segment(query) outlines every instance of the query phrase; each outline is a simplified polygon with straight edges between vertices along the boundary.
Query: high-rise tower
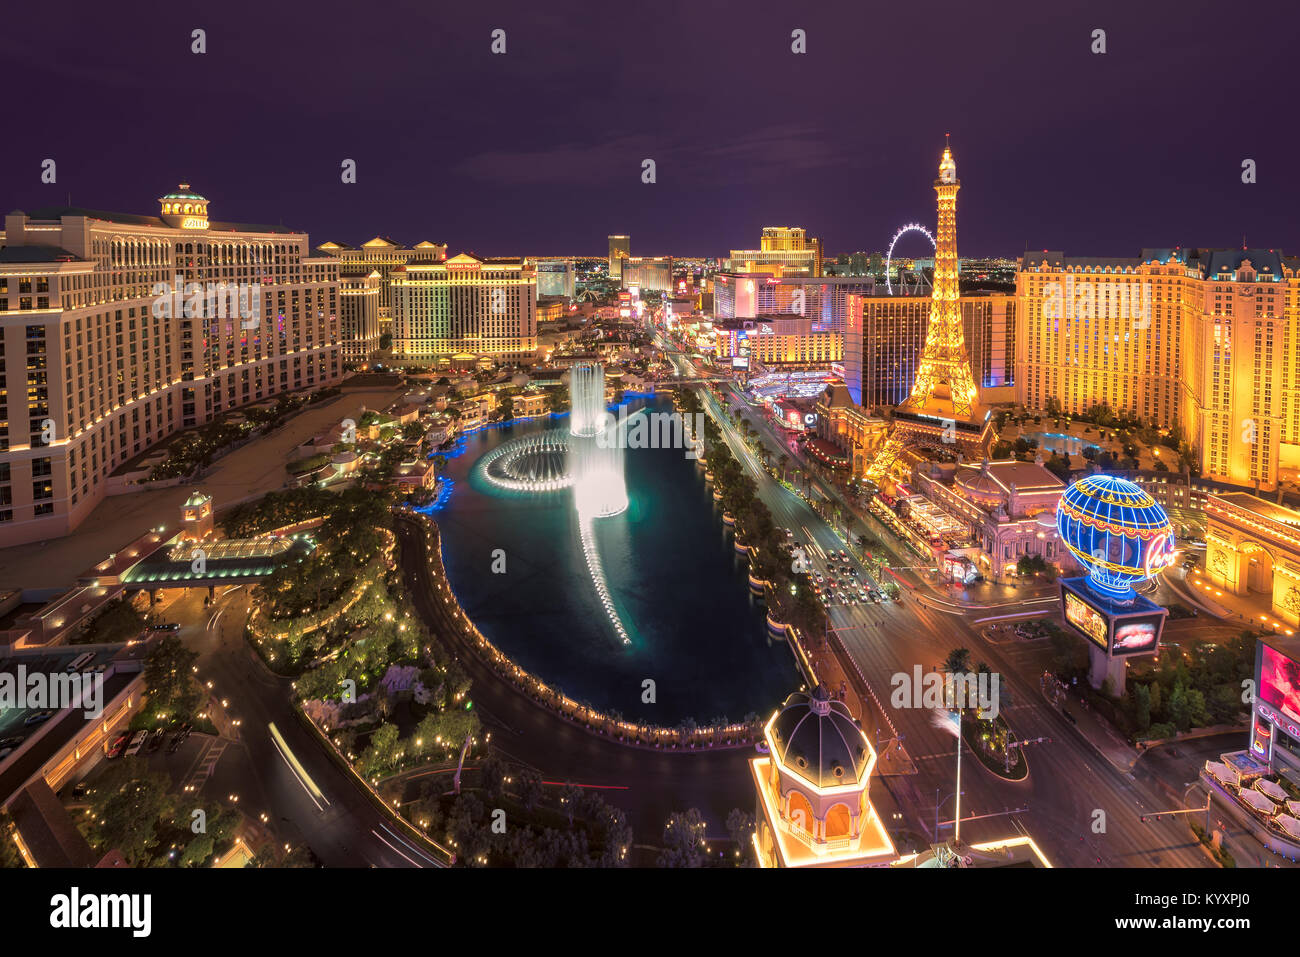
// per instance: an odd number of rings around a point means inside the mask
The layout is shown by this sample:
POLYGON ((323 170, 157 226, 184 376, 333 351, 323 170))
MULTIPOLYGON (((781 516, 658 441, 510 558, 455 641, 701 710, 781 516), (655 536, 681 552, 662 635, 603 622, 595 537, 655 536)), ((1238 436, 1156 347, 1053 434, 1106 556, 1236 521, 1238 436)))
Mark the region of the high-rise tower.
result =
POLYGON ((987 441, 988 417, 980 406, 965 342, 960 300, 959 265, 956 248, 956 196, 960 186, 950 146, 946 145, 939 166, 939 177, 934 181, 938 211, 935 260, 929 322, 910 396, 895 411, 890 434, 868 470, 868 477, 877 482, 895 477, 890 475, 904 463, 904 452, 928 449, 945 458, 982 455, 987 441))
POLYGON ((961 419, 970 418, 977 402, 977 392, 965 343, 959 299, 959 264, 956 247, 956 198, 960 185, 950 147, 946 146, 939 167, 939 178, 933 183, 937 196, 938 218, 929 324, 911 395, 902 406, 904 410, 961 419))

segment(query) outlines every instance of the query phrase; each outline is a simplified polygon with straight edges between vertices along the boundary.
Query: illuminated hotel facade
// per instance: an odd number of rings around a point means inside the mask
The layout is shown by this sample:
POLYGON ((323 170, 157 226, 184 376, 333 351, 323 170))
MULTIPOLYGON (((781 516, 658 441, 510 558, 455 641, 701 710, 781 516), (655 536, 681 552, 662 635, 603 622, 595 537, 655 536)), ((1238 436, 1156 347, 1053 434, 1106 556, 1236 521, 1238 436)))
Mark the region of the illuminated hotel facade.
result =
POLYGON ((760 248, 756 250, 731 250, 730 257, 724 265, 727 270, 734 272, 766 272, 780 276, 821 277, 823 273, 822 248, 820 239, 807 237, 803 227, 764 227, 760 239, 760 248))
POLYGON ((719 319, 751 319, 761 315, 787 314, 802 316, 812 320, 817 331, 830 331, 842 336, 846 328, 850 296, 869 295, 875 292, 874 277, 824 277, 778 276, 768 272, 749 273, 725 272, 714 275, 714 316, 719 319))
POLYGON ((623 262, 630 257, 630 236, 621 234, 608 235, 608 274, 611 279, 621 279, 623 262))
POLYGON ((382 292, 382 278, 377 270, 372 270, 368 275, 340 277, 340 308, 339 312, 340 344, 344 362, 351 365, 363 364, 380 350, 380 304, 382 292))
POLYGON ((417 364, 460 356, 486 357, 499 362, 531 361, 537 354, 536 272, 528 260, 508 258, 482 258, 462 253, 443 262, 411 264, 395 269, 392 281, 394 293, 393 361, 417 364))
POLYGON ((575 265, 573 259, 536 259, 534 263, 537 274, 537 294, 539 298, 546 296, 556 296, 571 299, 575 297, 576 285, 575 265))
POLYGON ((328 241, 318 247, 319 253, 337 258, 339 262, 339 274, 341 278, 364 279, 372 273, 378 273, 380 281, 379 312, 379 334, 390 333, 392 328, 393 306, 392 273, 397 269, 409 263, 441 262, 447 258, 447 244, 422 241, 409 249, 386 237, 375 237, 358 247, 328 241))
MULTIPOLYGON (((845 382, 855 403, 868 409, 893 407, 905 401, 911 393, 928 326, 931 303, 930 297, 852 295, 846 310, 851 319, 846 326, 844 353, 845 382)), ((965 340, 976 382, 985 403, 1011 402, 1017 302, 1013 295, 987 294, 963 295, 959 301, 965 340)))
POLYGON ((307 234, 284 228, 209 221, 207 199, 184 186, 160 199, 160 216, 141 216, 67 207, 7 215, 0 259, 0 442, 0 547, 62 536, 76 528, 105 496, 109 475, 129 460, 180 430, 204 424, 224 412, 280 394, 335 384, 342 376, 338 318, 338 263, 330 257, 311 257, 307 234), (231 302, 209 291, 220 284, 239 293, 231 302), (185 292, 191 282, 207 290, 207 299, 185 292))
POLYGON ((819 330, 811 319, 792 315, 772 315, 746 319, 714 320, 713 327, 716 337, 716 356, 720 361, 747 354, 751 360, 772 367, 804 369, 826 369, 843 358, 843 336, 833 332, 819 330))
POLYGON ((643 291, 671 292, 672 288, 673 257, 627 257, 621 260, 621 283, 624 290, 636 285, 643 291))
POLYGON ((1160 429, 1180 429, 1183 440, 1199 452, 1203 478, 1268 491, 1276 488, 1280 472, 1300 471, 1300 263, 1273 250, 1173 250, 1145 250, 1136 258, 1067 258, 1060 252, 1026 253, 1017 278, 1021 313, 1016 342, 1016 401, 1031 409, 1043 409, 1054 399, 1065 414, 1078 415, 1101 403, 1160 429))

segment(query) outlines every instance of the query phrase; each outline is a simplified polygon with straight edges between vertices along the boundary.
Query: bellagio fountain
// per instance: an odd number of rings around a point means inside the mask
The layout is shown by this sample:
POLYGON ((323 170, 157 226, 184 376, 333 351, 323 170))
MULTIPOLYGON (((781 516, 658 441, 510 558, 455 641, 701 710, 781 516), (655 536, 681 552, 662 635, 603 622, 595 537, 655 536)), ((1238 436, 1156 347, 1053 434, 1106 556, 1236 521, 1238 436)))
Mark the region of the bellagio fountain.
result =
POLYGON ((601 363, 585 362, 574 365, 570 371, 570 421, 567 433, 559 429, 504 442, 475 465, 490 486, 507 492, 548 493, 572 487, 574 511, 587 567, 598 597, 614 631, 626 646, 632 642, 610 593, 596 541, 595 520, 619 515, 629 507, 624 470, 624 445, 619 421, 605 409, 605 375, 601 363))

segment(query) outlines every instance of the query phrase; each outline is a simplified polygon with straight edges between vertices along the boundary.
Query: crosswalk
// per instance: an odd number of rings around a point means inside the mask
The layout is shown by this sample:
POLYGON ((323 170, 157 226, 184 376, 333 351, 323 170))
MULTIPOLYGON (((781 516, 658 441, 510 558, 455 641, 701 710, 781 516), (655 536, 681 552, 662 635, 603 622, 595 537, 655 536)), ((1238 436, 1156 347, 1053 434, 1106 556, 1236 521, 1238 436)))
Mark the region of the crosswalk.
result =
POLYGON ((182 793, 193 793, 201 789, 211 775, 217 763, 231 742, 223 738, 218 738, 209 745, 206 751, 202 753, 197 764, 183 782, 182 793))

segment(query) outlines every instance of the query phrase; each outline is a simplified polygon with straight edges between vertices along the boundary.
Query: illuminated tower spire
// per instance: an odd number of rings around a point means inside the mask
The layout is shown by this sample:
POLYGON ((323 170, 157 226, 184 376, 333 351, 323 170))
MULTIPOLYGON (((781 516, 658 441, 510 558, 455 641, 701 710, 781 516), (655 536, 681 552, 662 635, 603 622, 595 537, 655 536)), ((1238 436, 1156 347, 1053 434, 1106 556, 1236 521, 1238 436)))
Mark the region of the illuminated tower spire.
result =
POLYGON ((959 266, 956 245, 956 196, 960 186, 950 147, 946 146, 939 165, 939 178, 933 183, 937 196, 938 215, 931 309, 927 333, 911 395, 901 406, 904 410, 957 419, 970 419, 974 410, 977 394, 964 341, 958 276, 959 266))

